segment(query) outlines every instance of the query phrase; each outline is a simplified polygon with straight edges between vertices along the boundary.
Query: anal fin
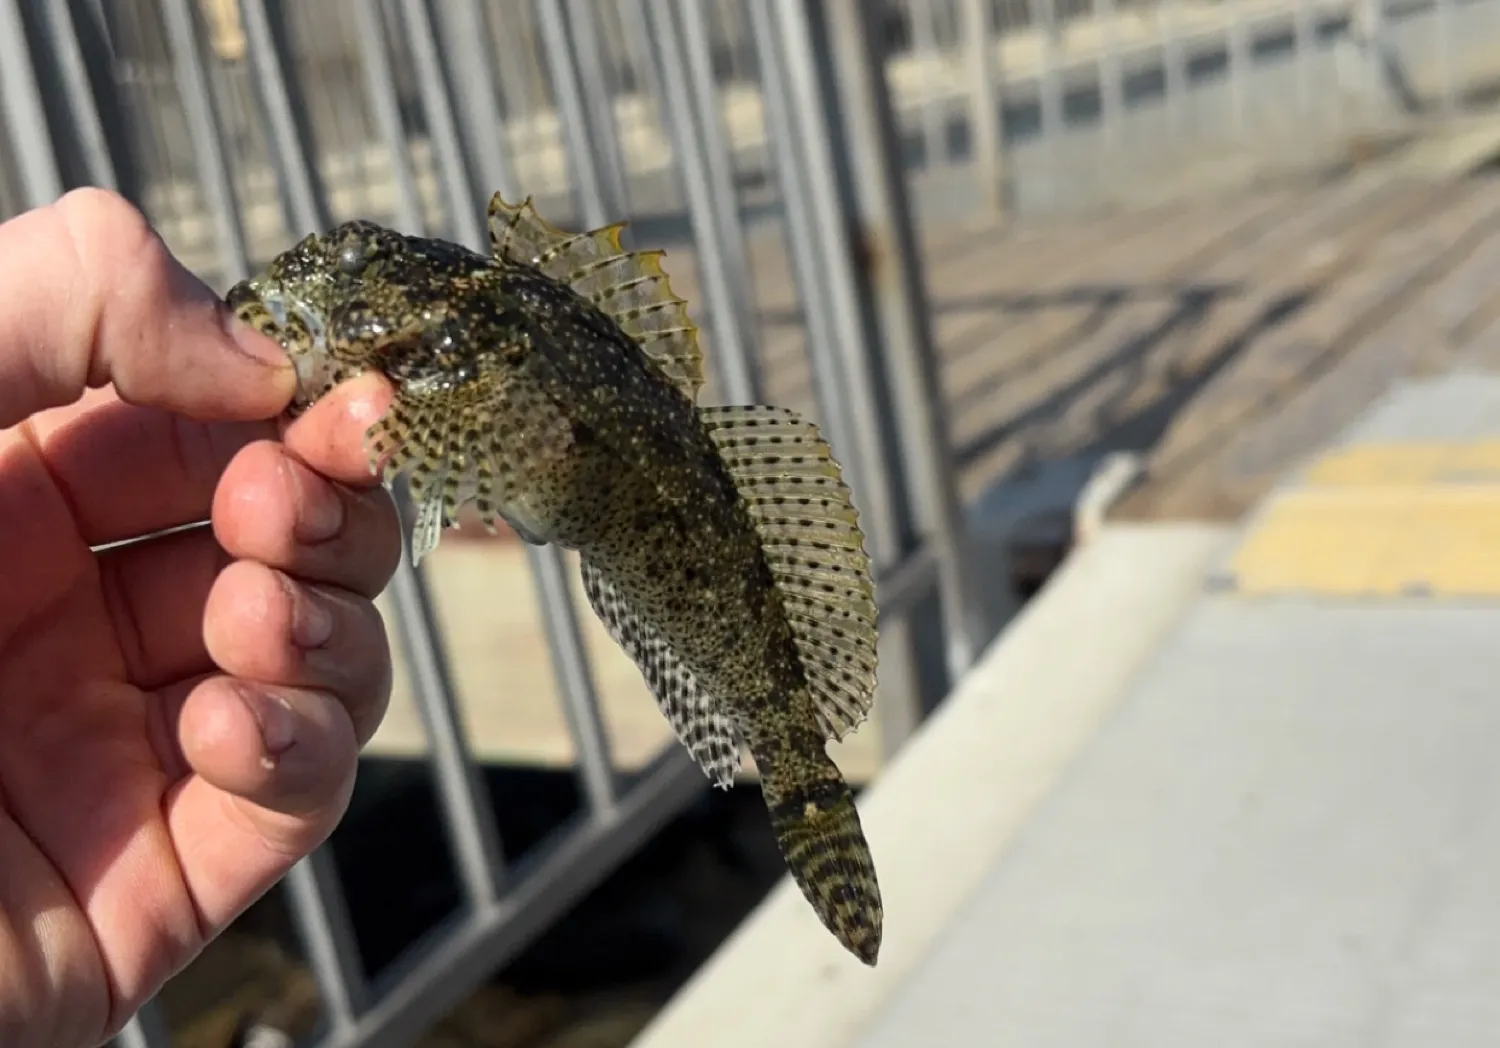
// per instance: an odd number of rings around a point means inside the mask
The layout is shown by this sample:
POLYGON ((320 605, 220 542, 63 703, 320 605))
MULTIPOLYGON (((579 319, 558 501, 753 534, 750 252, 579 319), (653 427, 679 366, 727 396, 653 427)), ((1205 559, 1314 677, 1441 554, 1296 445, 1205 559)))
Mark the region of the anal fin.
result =
POLYGON ((581 560, 583 585, 590 603, 613 639, 635 662, 668 722, 696 763, 716 786, 727 790, 733 784, 740 762, 740 748, 732 722, 711 697, 703 692, 690 669, 681 663, 650 623, 641 618, 599 569, 585 558, 581 560))
POLYGON ((870 560, 865 551, 858 513, 838 464, 816 426, 789 409, 757 406, 698 408, 700 421, 714 442, 756 526, 811 692, 820 728, 828 739, 841 739, 867 718, 874 702, 877 679, 877 610, 870 560))

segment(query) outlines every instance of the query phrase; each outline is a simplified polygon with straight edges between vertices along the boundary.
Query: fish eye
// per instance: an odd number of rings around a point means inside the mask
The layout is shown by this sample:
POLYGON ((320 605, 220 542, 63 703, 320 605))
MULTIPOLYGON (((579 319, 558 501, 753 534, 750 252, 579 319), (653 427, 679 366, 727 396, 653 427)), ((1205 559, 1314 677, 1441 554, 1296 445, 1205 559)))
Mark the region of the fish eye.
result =
POLYGON ((376 253, 375 245, 364 238, 355 238, 345 242, 338 252, 337 265, 340 271, 347 275, 356 276, 362 273, 376 253))

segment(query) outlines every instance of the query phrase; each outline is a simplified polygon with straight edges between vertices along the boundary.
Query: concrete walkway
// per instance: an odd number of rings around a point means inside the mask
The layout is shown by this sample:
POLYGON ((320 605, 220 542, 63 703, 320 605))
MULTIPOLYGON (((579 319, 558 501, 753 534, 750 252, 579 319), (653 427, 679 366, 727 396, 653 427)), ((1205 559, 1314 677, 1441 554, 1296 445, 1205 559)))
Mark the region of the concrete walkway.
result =
POLYGON ((785 884, 635 1044, 643 1048, 698 1044, 709 1029, 717 1046, 1045 1046, 1049 1048, 1326 1045, 1466 1048, 1500 1042, 1500 908, 1493 904, 1500 871, 1500 703, 1494 695, 1500 626, 1500 378, 1463 372, 1397 388, 1338 443, 1286 482, 1238 533, 1162 525, 1106 528, 1047 588, 934 720, 865 795, 866 823, 886 887, 888 940, 873 973, 840 955, 785 884))

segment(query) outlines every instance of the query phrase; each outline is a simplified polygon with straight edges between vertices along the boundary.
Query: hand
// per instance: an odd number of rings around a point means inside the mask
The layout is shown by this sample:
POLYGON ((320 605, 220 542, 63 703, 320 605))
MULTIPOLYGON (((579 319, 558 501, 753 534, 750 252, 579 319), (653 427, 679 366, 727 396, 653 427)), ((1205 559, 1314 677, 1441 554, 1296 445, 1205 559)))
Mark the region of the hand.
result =
POLYGON ((329 834, 348 804, 358 752, 383 715, 391 683, 390 652, 373 598, 390 579, 401 550, 395 507, 367 469, 360 436, 389 403, 389 388, 377 377, 345 384, 279 434, 274 419, 291 399, 295 377, 279 346, 233 323, 211 292, 176 263, 136 210, 111 193, 85 189, 0 226, 0 847, 0 1043, 10 1048, 71 1048, 105 1041, 174 972, 329 834), (93 547, 211 516, 213 526, 95 554, 93 547))

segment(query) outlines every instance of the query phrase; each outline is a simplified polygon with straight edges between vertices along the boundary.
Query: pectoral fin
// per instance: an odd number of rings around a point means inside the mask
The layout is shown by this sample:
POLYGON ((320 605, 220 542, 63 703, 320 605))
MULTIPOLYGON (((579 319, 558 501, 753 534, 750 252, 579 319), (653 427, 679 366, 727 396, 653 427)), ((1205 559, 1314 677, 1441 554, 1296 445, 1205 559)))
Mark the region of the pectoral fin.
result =
POLYGON ((719 452, 753 518, 812 691, 820 727, 828 739, 840 739, 866 719, 874 703, 877 662, 877 610, 869 558, 865 551, 857 512, 839 466, 816 426, 791 410, 772 407, 700 407, 698 415, 719 452))

